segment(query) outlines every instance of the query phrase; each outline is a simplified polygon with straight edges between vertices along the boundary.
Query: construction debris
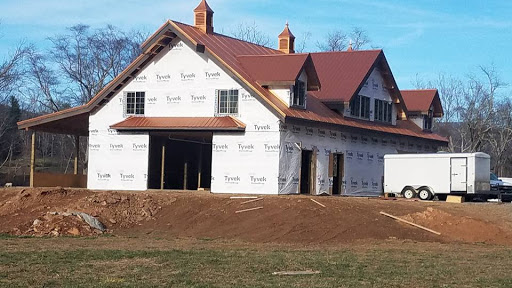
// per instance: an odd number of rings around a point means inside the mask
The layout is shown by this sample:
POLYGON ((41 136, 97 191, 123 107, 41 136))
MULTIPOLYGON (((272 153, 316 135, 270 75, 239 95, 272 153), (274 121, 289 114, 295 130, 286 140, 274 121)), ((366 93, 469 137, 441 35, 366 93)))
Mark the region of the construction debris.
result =
POLYGON ((437 235, 441 235, 441 233, 430 229, 425 227, 411 222, 400 218, 387 213, 381 211, 380 214, 391 218, 396 220, 413 226, 429 232, 437 235))
POLYGON ((73 215, 76 215, 80 217, 90 226, 95 229, 99 230, 103 232, 107 229, 106 228, 99 220, 92 216, 86 213, 80 212, 74 212, 73 215))
POLYGON ((242 202, 243 203, 239 203, 242 204, 240 205, 254 202, 256 202, 264 199, 262 198, 256 198, 258 199, 254 199, 242 202))
POLYGON ((315 200, 310 198, 310 200, 319 205, 323 207, 324 208, 325 208, 327 207, 323 204, 315 200))
POLYGON ((259 197, 256 196, 231 196, 230 199, 255 199, 259 197))
POLYGON ((257 207, 253 208, 247 209, 235 211, 235 213, 241 213, 255 210, 262 209, 264 208, 262 207, 257 207))
POLYGON ((304 271, 285 271, 273 272, 272 275, 288 276, 297 275, 311 275, 318 274, 322 273, 319 271, 308 270, 304 271))

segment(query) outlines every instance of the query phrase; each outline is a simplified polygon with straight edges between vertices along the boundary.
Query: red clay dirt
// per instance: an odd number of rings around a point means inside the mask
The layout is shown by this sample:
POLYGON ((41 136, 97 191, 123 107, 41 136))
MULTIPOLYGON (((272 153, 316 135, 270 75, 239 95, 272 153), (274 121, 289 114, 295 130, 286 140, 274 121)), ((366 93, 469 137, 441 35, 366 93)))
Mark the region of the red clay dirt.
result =
POLYGON ((276 243, 333 245, 373 240, 395 239, 434 242, 464 242, 468 243, 483 242, 497 244, 512 245, 512 205, 491 203, 473 203, 455 204, 440 202, 400 201, 386 201, 375 198, 286 196, 262 196, 263 200, 245 204, 240 204, 249 199, 230 199, 230 195, 215 195, 204 192, 166 192, 154 191, 140 192, 98 191, 56 188, 9 188, 0 190, 0 233, 43 236, 74 235, 94 235, 101 232, 91 228, 81 219, 70 214, 74 212, 84 212, 96 217, 107 227, 109 233, 120 235, 137 235, 154 234, 160 237, 233 239, 253 243, 276 243), (440 232, 439 236, 380 215, 380 210, 440 232), (255 207, 263 207, 262 209, 240 213, 234 212, 255 207), (309 200, 314 199, 326 206, 325 208, 309 200))

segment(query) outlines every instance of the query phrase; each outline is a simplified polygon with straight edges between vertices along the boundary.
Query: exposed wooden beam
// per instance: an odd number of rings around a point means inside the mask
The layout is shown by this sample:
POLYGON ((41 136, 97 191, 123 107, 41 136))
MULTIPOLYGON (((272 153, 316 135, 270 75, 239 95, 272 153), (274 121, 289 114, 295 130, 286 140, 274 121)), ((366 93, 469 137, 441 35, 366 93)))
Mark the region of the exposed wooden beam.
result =
POLYGON ((30 168, 30 187, 34 187, 34 182, 35 164, 35 146, 36 132, 34 131, 32 131, 31 140, 31 149, 30 168))
POLYGON ((80 137, 79 135, 75 135, 75 147, 74 164, 74 174, 77 175, 78 173, 78 163, 79 159, 80 143, 80 137))
POLYGON ((160 185, 160 189, 163 190, 164 188, 164 183, 165 165, 165 142, 162 146, 161 165, 161 172, 160 185))

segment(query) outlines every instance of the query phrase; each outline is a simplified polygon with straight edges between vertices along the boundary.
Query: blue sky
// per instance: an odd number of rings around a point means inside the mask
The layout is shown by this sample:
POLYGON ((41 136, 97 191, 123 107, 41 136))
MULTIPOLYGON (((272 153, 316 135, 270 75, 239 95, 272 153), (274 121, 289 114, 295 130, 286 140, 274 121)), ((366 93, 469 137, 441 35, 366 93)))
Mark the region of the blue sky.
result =
MULTIPOLYGON (((283 29, 285 22, 289 21, 291 30, 298 38, 308 31, 312 33, 309 49, 316 50, 316 41, 324 38, 328 32, 336 29, 349 30, 355 26, 366 29, 374 46, 383 48, 400 89, 414 88, 412 83, 417 75, 426 79, 436 78, 439 73, 461 77, 477 71, 479 65, 489 65, 493 63, 501 74, 501 79, 510 84, 506 91, 512 91, 512 57, 508 56, 512 47, 512 1, 485 1, 469 0, 465 1, 427 0, 406 1, 308 0, 301 1, 283 0, 278 1, 260 0, 208 0, 214 12, 214 25, 217 32, 230 32, 241 22, 256 22, 260 30, 277 40, 277 36, 283 29)), ((48 47, 48 37, 65 32, 65 28, 80 23, 98 27, 111 23, 125 30, 140 29, 153 33, 167 18, 193 24, 193 10, 200 0, 165 0, 142 1, 128 0, 120 1, 76 0, 72 1, 56 0, 0 0, 0 58, 5 57, 21 41, 32 43, 41 48, 48 47)))

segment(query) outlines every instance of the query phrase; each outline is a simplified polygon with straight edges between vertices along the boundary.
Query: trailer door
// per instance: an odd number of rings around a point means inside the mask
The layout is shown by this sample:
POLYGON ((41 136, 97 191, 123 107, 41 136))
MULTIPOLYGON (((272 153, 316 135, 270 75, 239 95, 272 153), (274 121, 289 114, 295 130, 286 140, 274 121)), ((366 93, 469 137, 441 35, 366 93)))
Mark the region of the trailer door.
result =
POLYGON ((467 192, 467 158, 451 158, 451 191, 463 192, 467 192))

